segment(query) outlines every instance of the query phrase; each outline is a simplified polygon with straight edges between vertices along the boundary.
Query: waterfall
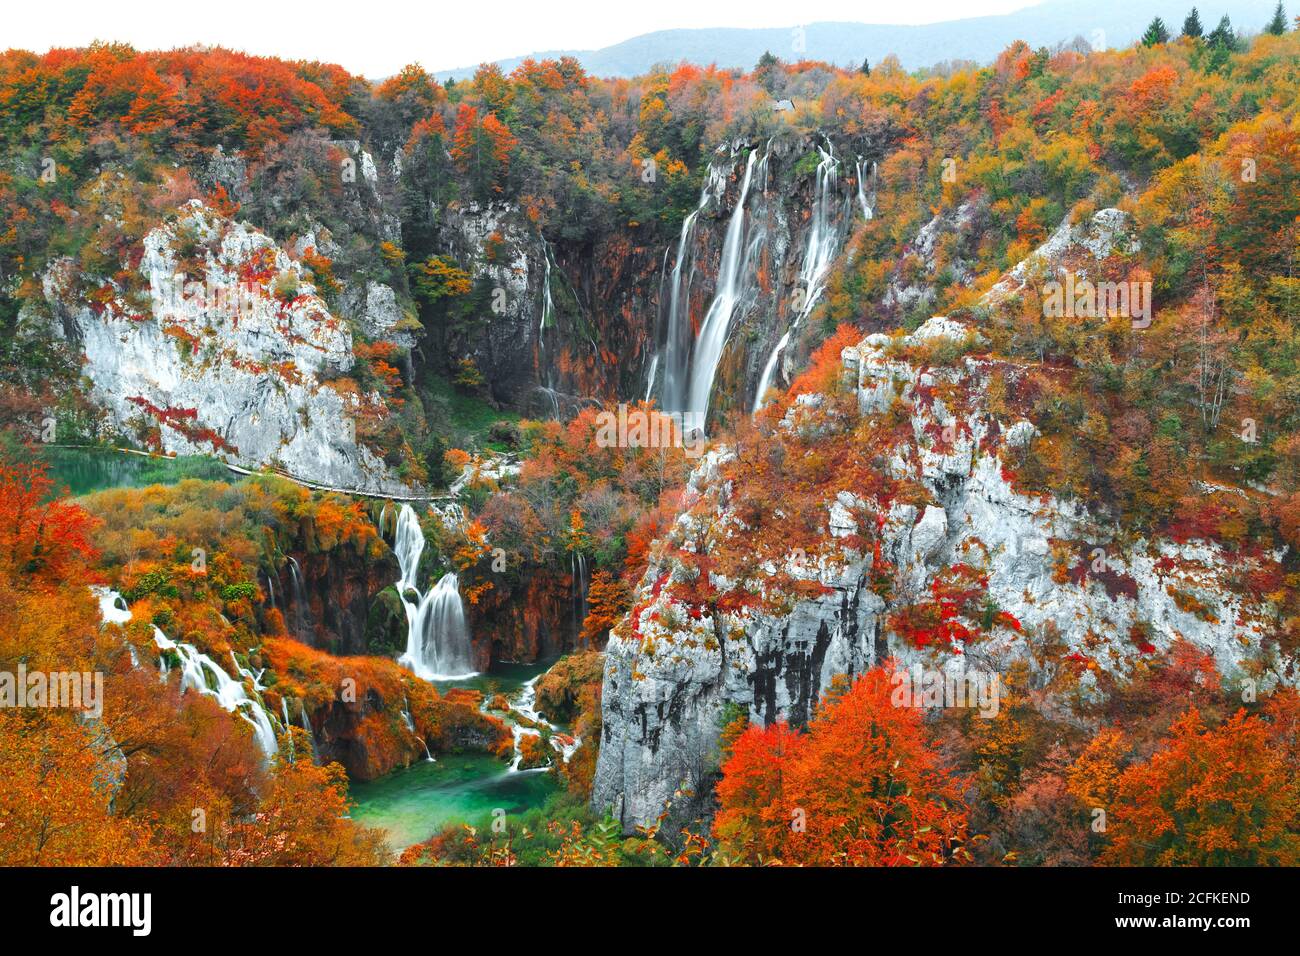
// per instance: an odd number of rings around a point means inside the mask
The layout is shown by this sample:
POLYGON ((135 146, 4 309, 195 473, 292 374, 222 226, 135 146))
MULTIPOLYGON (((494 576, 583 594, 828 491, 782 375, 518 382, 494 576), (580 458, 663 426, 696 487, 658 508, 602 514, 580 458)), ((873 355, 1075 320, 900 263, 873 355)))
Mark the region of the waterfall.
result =
POLYGON ((763 399, 773 382, 777 363, 790 338, 791 331, 789 327, 781 336, 766 362, 758 384, 753 411, 755 415, 763 406, 763 399))
MULTIPOLYGON (((261 688, 258 682, 260 675, 255 675, 235 663, 237 673, 253 681, 253 695, 249 694, 241 681, 234 680, 214 661, 191 645, 172 641, 156 625, 153 630, 154 643, 162 652, 173 651, 179 659, 182 671, 181 690, 193 690, 215 699, 225 711, 236 713, 253 727, 257 742, 268 757, 277 751, 275 733, 269 717, 257 693, 261 688)), ((123 624, 131 620, 132 615, 120 593, 105 587, 95 585, 92 589, 99 601, 102 619, 107 623, 123 624)), ((160 656, 160 672, 165 678, 169 671, 165 653, 160 656)))
MULTIPOLYGON (((871 204, 868 200, 863 187, 865 161, 860 156, 855 163, 855 172, 857 184, 857 199, 865 220, 871 220, 875 217, 871 204)), ((872 176, 874 181, 876 173, 876 163, 872 161, 872 176)))
POLYGON ((462 679, 474 675, 471 663, 469 632, 455 574, 446 574, 423 596, 416 585, 419 560, 426 543, 415 510, 404 504, 399 513, 393 549, 399 563, 400 575, 395 585, 406 612, 408 623, 407 649, 397 661, 424 680, 462 679))
MULTIPOLYGON (((824 290, 825 279, 838 252, 843 235, 842 223, 847 224, 848 215, 843 215, 840 224, 835 219, 839 161, 834 157, 832 144, 827 140, 827 149, 817 148, 822 158, 817 166, 811 224, 809 228, 800 272, 795 314, 788 327, 777 343, 765 364, 754 400, 753 412, 757 413, 763 407, 764 397, 775 381, 779 360, 793 333, 812 312, 824 290)), ((858 186, 861 195, 860 171, 858 186)))
MULTIPOLYGON (((522 685, 517 695, 511 702, 511 709, 532 723, 539 725, 554 733, 560 729, 545 719, 536 709, 536 685, 543 675, 537 675, 522 685)), ((540 731, 512 721, 511 728, 514 744, 515 756, 509 768, 509 772, 528 772, 519 770, 523 755, 521 744, 524 736, 539 736, 540 731)), ((552 735, 550 742, 552 747, 560 756, 566 764, 581 744, 581 738, 573 737, 567 745, 552 735)), ((546 768, 532 768, 540 771, 546 768)))
POLYGON ((125 624, 131 620, 132 614, 127 605, 125 600, 118 592, 103 586, 91 586, 91 590, 98 599, 102 621, 108 623, 125 624))
MULTIPOLYGON (((287 735, 290 725, 290 721, 287 704, 287 698, 281 696, 282 714, 282 725, 287 735)), ((290 733, 287 738, 290 748, 290 754, 291 760, 296 759, 296 755, 293 745, 292 736, 290 733)))
POLYGON ((581 632, 582 625, 587 616, 588 604, 587 598, 588 592, 588 566, 586 556, 578 551, 573 551, 571 563, 572 573, 572 588, 573 608, 576 628, 575 635, 581 632))
MULTIPOLYGON (((726 232, 714 296, 696 338, 690 364, 690 373, 685 405, 682 409, 698 427, 702 427, 707 416, 714 377, 729 334, 733 317, 742 301, 746 287, 745 279, 756 259, 765 237, 760 229, 746 243, 745 208, 759 153, 751 149, 738 199, 726 232)), ((761 176, 765 178, 767 157, 765 152, 761 176)))
POLYGON ((401 505, 396 525, 393 550, 399 564, 400 576, 396 586, 398 593, 403 596, 409 590, 415 590, 417 569, 425 544, 424 535, 414 510, 408 505, 401 505))
POLYGON ((663 408, 670 411, 681 411, 685 398, 685 385, 689 371, 690 335, 689 288, 694 269, 693 265, 687 276, 686 288, 682 288, 681 273, 689 242, 693 239, 695 224, 701 211, 710 199, 706 185, 700 206, 686 217, 679 241, 676 260, 672 271, 666 337, 664 348, 665 364, 662 403, 663 408))
MULTIPOLYGON (((700 215, 712 200, 721 198, 725 190, 727 167, 710 163, 698 205, 684 220, 670 277, 662 360, 656 354, 655 369, 663 365, 660 406, 665 411, 682 411, 685 407, 691 351, 694 334, 690 310, 690 288, 695 275, 694 240, 700 215), (690 267, 683 270, 689 259, 690 267)), ((648 388, 654 388, 654 372, 651 373, 648 388)))
POLYGON ((298 563, 293 556, 287 556, 289 566, 293 596, 294 637, 301 641, 310 643, 304 636, 307 632, 308 621, 306 595, 298 563))
POLYGON ((651 358, 648 372, 646 378, 647 384, 644 397, 644 401, 649 402, 653 395, 660 356, 657 351, 651 358))
POLYGON ((180 658, 182 691, 192 689, 215 699, 223 709, 237 714, 254 728, 256 739, 268 757, 276 752, 276 737, 269 718, 259 698, 249 695, 242 682, 235 681, 214 661, 191 645, 170 640, 155 625, 154 630, 154 642, 161 651, 172 651, 180 658))
POLYGON ((311 742, 313 758, 314 762, 320 763, 319 752, 315 740, 315 734, 306 710, 305 703, 300 703, 300 718, 302 727, 307 733, 311 742))
POLYGON ((403 721, 409 732, 419 740, 426 751, 426 762, 436 762, 429 749, 426 741, 423 736, 419 734, 409 709, 409 699, 404 697, 401 715, 403 721))
POLYGON ((544 272, 542 286, 542 306, 538 329, 538 372, 546 392, 552 395, 557 419, 559 410, 558 403, 554 398, 555 385, 554 374, 554 362, 547 359, 545 337, 547 328, 555 327, 554 312, 554 303, 551 290, 552 256, 549 244, 543 238, 544 262, 544 272))

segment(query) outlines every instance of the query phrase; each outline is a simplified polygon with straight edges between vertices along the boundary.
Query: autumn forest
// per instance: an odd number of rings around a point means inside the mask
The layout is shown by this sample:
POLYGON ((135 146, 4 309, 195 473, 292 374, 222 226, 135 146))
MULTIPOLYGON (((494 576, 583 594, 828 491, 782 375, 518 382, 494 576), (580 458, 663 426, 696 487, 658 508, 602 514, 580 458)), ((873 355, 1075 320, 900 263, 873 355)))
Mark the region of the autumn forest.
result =
POLYGON ((369 80, 330 63, 262 57, 214 45, 148 51, 122 42, 0 53, 0 780, 0 864, 17 867, 1285 867, 1300 861, 1300 33, 1283 4, 1266 24, 1190 12, 1118 48, 1076 39, 1037 49, 1009 34, 997 59, 905 69, 893 55, 846 66, 775 48, 743 70, 680 59, 633 78, 595 76, 574 56, 483 66, 460 80, 412 64, 369 80))

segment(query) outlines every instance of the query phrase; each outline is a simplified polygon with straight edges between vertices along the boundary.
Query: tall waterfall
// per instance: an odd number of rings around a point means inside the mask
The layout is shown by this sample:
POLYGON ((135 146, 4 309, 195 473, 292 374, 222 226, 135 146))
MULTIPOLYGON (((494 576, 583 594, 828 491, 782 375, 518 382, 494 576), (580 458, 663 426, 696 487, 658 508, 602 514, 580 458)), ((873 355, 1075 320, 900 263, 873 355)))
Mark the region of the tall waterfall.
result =
MULTIPOLYGON (((870 220, 874 218, 874 211, 872 203, 868 198, 863 184, 866 161, 859 157, 855 165, 855 171, 857 186, 857 198, 865 220, 870 220)), ((876 174, 876 164, 873 160, 871 164, 871 170, 873 181, 873 187, 876 174)))
POLYGON ((538 389, 551 403, 553 417, 558 419, 561 414, 556 386, 554 357, 547 352, 547 330, 556 326, 554 301, 551 288, 553 257, 550 245, 543 238, 544 262, 544 270, 542 282, 542 304, 537 334, 538 371, 540 382, 538 389))
POLYGON ((575 629, 575 633, 580 632, 588 613, 588 598, 589 580, 587 559, 585 555, 578 551, 574 551, 571 558, 572 578, 572 598, 575 629))
MULTIPOLYGON (((726 167, 710 163, 698 205, 684 220, 669 281, 663 350, 663 378, 660 407, 668 411, 682 411, 685 407, 693 334, 692 320, 690 314, 690 289, 695 272, 694 241, 700 215, 712 200, 721 197, 726 185, 726 167)), ((655 372, 660 364, 656 355, 649 379, 647 395, 653 390, 655 372)))
MULTIPOLYGON (((745 226, 746 203, 759 155, 757 150, 751 150, 738 199, 726 232, 717 279, 715 294, 696 338, 690 362, 690 375, 683 412, 689 413, 694 424, 702 426, 707 416, 714 378, 721 355, 729 335, 733 317, 743 300, 747 285, 746 280, 754 269, 766 235, 760 229, 747 236, 745 226)), ((762 173, 765 178, 767 156, 764 152, 762 173)))
POLYGON ((293 635, 296 639, 311 644, 308 633, 309 627, 309 612, 305 587, 303 583, 301 571, 298 563, 294 557, 290 555, 286 558, 290 571, 290 577, 293 601, 293 635))
MULTIPOLYGON (((277 751, 275 732, 258 692, 261 688, 258 682, 259 675, 254 675, 234 662, 237 673, 243 678, 251 681, 254 691, 250 694, 242 681, 236 681, 213 660, 189 644, 172 641, 156 625, 153 629, 154 644, 163 652, 172 651, 180 661, 182 690, 193 690, 215 699, 225 711, 236 713, 253 727, 256 740, 267 757, 277 751)), ((108 588, 96 586, 92 588, 99 600, 102 620, 112 623, 127 623, 132 615, 121 595, 108 588)), ((167 669, 165 658, 159 664, 165 680, 167 669)))
POLYGON ((399 512, 393 549, 399 563, 400 575, 395 585, 406 612, 408 623, 408 637, 406 650, 397 661, 424 680, 462 679, 474 675, 471 660, 469 632, 455 574, 446 574, 428 591, 422 595, 416 585, 417 572, 425 541, 416 512, 405 503, 399 512))
MULTIPOLYGON (((812 312, 824 290, 825 279, 840 247, 851 207, 846 200, 842 203, 837 195, 839 161, 834 157, 832 144, 827 140, 826 149, 817 148, 822 157, 817 167, 811 225, 809 229, 796 293, 794 317, 769 356, 759 381, 753 407, 755 414, 763 407, 765 395, 775 381, 779 360, 792 335, 812 312)), ((858 190, 861 197, 860 166, 858 190)), ((863 198, 863 210, 869 210, 863 198)))

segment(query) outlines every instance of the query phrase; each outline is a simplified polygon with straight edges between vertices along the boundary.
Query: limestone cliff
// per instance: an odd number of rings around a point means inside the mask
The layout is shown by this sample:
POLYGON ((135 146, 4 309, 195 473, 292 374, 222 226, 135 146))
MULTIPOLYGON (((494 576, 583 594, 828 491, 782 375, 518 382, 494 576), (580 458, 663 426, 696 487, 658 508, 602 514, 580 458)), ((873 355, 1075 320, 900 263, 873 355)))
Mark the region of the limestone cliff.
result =
POLYGON ((107 296, 91 303, 77 298, 67 262, 46 274, 45 296, 65 338, 81 356, 92 399, 108 412, 110 427, 163 452, 180 454, 215 454, 234 464, 252 468, 272 466, 321 485, 400 494, 408 489, 359 437, 359 421, 387 414, 377 394, 361 392, 347 375, 354 365, 351 334, 345 321, 329 312, 301 265, 254 226, 229 220, 194 200, 175 218, 149 231, 137 272, 144 289, 129 290, 127 280, 106 280, 107 296))
MULTIPOLYGON (((890 472, 923 488, 923 502, 878 502, 877 550, 848 548, 845 561, 806 561, 787 555, 795 574, 821 583, 820 596, 794 600, 788 613, 773 614, 751 609, 700 615, 683 601, 690 576, 675 554, 698 553, 710 533, 743 542, 748 528, 730 505, 731 483, 722 475, 733 451, 712 451, 694 473, 690 495, 706 503, 705 520, 697 509, 681 517, 642 582, 629 625, 615 630, 608 645, 603 690, 603 735, 592 800, 596 809, 614 808, 626 829, 650 823, 681 794, 706 781, 724 714, 737 705, 755 721, 804 723, 836 675, 853 675, 893 657, 908 666, 1003 673, 1014 661, 1026 662, 1039 687, 1070 659, 1088 662, 1072 692, 1085 696, 1099 693, 1097 672, 1127 673, 1142 656, 1163 654, 1180 638, 1213 656, 1228 685, 1251 676, 1263 687, 1295 680, 1294 665, 1269 637, 1272 610, 1266 598, 1239 582, 1254 569, 1275 569, 1282 555, 1230 556, 1213 542, 1145 539, 1093 514, 1080 503, 1020 492, 1009 479, 1005 464, 1010 449, 1029 440, 1036 427, 1028 420, 999 420, 987 407, 992 371, 1015 378, 1024 368, 977 355, 978 332, 939 316, 908 336, 871 335, 841 353, 845 374, 851 376, 861 417, 905 416, 886 456, 890 472), (897 625, 898 612, 931 599, 956 568, 968 569, 996 609, 978 641, 966 645, 920 641, 897 625)), ((854 515, 865 491, 846 486, 823 502, 825 537, 850 539, 861 531, 854 515)), ((822 396, 807 393, 794 402, 778 427, 795 430, 822 396)), ((724 594, 736 584, 715 575, 711 585, 724 594)))

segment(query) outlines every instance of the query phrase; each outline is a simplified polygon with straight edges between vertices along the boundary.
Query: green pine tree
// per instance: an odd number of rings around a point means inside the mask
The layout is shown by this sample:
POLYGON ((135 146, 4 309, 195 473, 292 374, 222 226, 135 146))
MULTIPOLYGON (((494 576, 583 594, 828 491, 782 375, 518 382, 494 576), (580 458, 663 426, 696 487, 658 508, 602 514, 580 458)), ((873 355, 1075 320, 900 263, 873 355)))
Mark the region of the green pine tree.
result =
POLYGON ((1167 28, 1162 19, 1158 16, 1151 21, 1142 37, 1141 43, 1145 46, 1150 47, 1168 42, 1170 36, 1167 28))
POLYGON ((866 76, 870 76, 871 71, 869 61, 868 59, 864 58, 860 68, 860 73, 866 76))
POLYGON ((1203 27, 1200 20, 1198 11, 1194 6, 1185 19, 1182 32, 1182 36, 1193 38, 1199 38, 1203 36, 1203 27))
POLYGON ((1277 36, 1284 34, 1287 29, 1287 19, 1283 3, 1279 2, 1275 10, 1273 17, 1265 29, 1267 33, 1277 36))
POLYGON ((1207 40, 1210 45, 1228 50, 1235 48, 1237 40, 1228 15, 1224 14, 1215 29, 1208 35, 1207 40))

